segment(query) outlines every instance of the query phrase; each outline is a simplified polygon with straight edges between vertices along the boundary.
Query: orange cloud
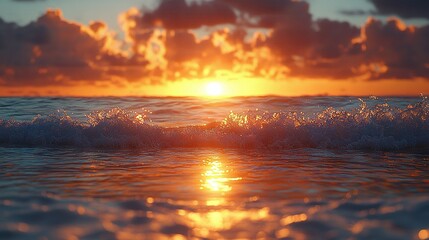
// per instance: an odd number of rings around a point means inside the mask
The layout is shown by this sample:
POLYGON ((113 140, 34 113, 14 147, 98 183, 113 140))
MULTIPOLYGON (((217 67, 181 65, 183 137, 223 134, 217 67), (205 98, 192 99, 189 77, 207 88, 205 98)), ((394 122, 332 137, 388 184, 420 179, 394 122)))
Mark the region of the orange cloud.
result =
POLYGON ((122 58, 122 54, 119 46, 112 33, 107 30, 107 26, 103 23, 99 22, 92 23, 89 27, 76 23, 68 21, 64 19, 60 10, 49 10, 34 22, 22 27, 10 23, 0 22, 0 28, 2 33, 2 47, 0 49, 0 76, 6 85, 41 85, 72 84, 73 81, 90 81, 110 78, 104 75, 104 68, 112 64, 109 59, 116 58, 122 58), (12 75, 8 69, 14 69, 12 75))

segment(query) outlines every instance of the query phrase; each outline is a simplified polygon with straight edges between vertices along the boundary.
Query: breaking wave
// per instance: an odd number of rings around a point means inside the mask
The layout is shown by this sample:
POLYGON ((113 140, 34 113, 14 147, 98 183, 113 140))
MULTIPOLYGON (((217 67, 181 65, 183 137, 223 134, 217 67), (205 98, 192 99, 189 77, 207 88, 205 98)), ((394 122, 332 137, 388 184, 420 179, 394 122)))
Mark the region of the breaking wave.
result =
POLYGON ((418 103, 402 108, 393 107, 386 103, 369 107, 362 99, 360 106, 351 110, 345 110, 330 108, 311 116, 296 112, 275 112, 251 111, 241 114, 231 112, 224 120, 204 125, 196 125, 181 127, 164 127, 151 123, 146 115, 127 111, 117 108, 106 111, 99 111, 88 114, 85 122, 75 119, 65 113, 61 113, 45 116, 37 116, 31 121, 0 120, 0 145, 51 146, 55 147, 66 146, 98 148, 154 148, 187 147, 255 148, 274 148, 281 149, 304 148, 384 150, 425 149, 429 148, 429 101, 425 98, 418 103))

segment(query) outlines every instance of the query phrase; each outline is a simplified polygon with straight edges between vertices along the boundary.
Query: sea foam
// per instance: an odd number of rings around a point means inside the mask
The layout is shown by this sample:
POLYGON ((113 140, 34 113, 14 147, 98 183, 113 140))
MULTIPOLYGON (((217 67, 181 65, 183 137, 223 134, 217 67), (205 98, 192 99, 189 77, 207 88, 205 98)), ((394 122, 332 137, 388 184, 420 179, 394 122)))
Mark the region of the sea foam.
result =
POLYGON ((402 108, 393 107, 386 103, 369 107, 362 99, 360 106, 354 109, 348 110, 329 108, 310 116, 303 113, 287 111, 279 112, 249 111, 241 114, 232 112, 222 120, 204 125, 195 125, 175 127, 164 127, 148 121, 148 117, 144 114, 126 111, 119 108, 103 111, 97 111, 88 115, 85 121, 75 119, 65 113, 60 113, 43 116, 36 116, 32 121, 0 120, 0 145, 7 145, 46 146, 57 147, 64 146, 98 148, 159 148, 182 147, 258 148, 281 149, 306 148, 386 150, 425 149, 429 148, 429 104, 427 99, 423 98, 421 102, 402 108))

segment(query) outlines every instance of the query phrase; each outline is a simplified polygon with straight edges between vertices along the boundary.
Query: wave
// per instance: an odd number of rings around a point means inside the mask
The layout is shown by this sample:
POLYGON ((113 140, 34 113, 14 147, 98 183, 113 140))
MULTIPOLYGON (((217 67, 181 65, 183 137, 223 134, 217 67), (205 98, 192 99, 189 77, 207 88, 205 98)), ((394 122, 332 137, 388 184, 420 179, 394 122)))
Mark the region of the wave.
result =
POLYGON ((146 115, 115 108, 110 110, 94 112, 88 115, 86 120, 82 121, 73 118, 65 113, 59 113, 46 116, 37 116, 31 121, 0 120, 0 145, 52 146, 56 147, 65 146, 99 148, 151 148, 196 147, 292 149, 297 148, 350 149, 385 150, 424 149, 429 148, 429 106, 427 98, 423 98, 419 103, 402 108, 392 107, 387 103, 369 106, 362 99, 360 106, 351 110, 341 110, 330 108, 308 117, 304 113, 294 112, 275 112, 251 111, 241 114, 231 112, 224 120, 204 125, 196 125, 181 127, 164 127, 151 123, 146 115))

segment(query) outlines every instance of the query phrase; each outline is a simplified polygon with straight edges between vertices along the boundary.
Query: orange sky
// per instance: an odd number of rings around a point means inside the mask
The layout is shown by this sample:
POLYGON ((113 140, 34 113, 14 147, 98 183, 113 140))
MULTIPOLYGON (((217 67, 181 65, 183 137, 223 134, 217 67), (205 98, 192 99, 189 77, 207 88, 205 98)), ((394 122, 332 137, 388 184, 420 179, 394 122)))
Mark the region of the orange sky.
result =
MULTIPOLYGON (((361 96, 373 95, 378 96, 417 96, 421 94, 425 95, 429 95, 429 83, 425 80, 406 81, 394 80, 386 80, 370 82, 364 81, 344 81, 322 80, 300 80, 270 81, 259 79, 254 80, 218 81, 222 86, 221 96, 231 97, 232 96, 261 96, 268 95, 291 96, 320 95, 361 96)), ((110 86, 87 86, 89 85, 66 87, 16 87, 0 88, 0 96, 83 96, 87 97, 94 96, 208 96, 207 92, 206 85, 215 81, 209 80, 205 81, 195 80, 171 82, 161 85, 131 85, 122 87, 110 86)))

